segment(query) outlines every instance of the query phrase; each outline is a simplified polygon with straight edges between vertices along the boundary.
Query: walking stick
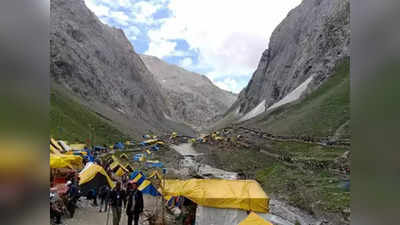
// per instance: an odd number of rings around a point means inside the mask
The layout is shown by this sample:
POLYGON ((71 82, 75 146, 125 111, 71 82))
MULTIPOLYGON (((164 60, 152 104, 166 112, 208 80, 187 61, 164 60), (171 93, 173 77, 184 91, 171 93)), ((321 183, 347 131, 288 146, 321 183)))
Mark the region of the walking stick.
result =
POLYGON ((108 225, 109 215, 110 207, 107 207, 107 214, 106 225, 108 225))

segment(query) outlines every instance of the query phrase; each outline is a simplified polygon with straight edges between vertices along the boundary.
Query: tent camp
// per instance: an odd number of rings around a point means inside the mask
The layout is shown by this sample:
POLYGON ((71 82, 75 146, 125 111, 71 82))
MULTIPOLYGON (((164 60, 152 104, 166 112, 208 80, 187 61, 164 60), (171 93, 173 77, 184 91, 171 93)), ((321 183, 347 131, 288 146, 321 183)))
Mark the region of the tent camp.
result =
POLYGON ((80 180, 79 184, 81 188, 82 193, 84 194, 94 188, 98 188, 102 186, 103 185, 107 185, 111 188, 114 188, 115 184, 114 183, 102 167, 96 164, 92 163, 87 163, 85 167, 79 174, 80 180))
POLYGON ((268 197, 257 182, 253 180, 228 180, 206 179, 192 179, 188 180, 165 180, 163 183, 162 193, 167 200, 174 196, 174 197, 181 196, 189 199, 197 204, 196 215, 196 225, 207 225, 211 224, 226 225, 238 224, 247 217, 247 211, 251 211, 261 213, 267 213, 269 210, 269 199, 268 197))

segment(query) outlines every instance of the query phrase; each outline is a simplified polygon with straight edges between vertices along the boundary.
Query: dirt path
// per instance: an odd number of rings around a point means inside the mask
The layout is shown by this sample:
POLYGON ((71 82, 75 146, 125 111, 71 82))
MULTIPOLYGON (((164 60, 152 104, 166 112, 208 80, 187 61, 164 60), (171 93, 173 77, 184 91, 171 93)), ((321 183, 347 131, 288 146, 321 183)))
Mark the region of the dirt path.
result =
MULTIPOLYGON (((92 206, 86 199, 81 199, 75 212, 74 218, 62 218, 63 225, 107 225, 107 212, 100 213, 98 207, 92 206)), ((158 203, 156 198, 144 194, 144 208, 145 214, 152 214, 157 206, 158 203)), ((123 208, 121 215, 120 225, 127 225, 127 216, 123 208)), ((108 225, 112 225, 112 213, 110 208, 108 218, 108 225)), ((148 225, 148 221, 144 221, 144 217, 142 213, 140 220, 140 225, 148 225)))

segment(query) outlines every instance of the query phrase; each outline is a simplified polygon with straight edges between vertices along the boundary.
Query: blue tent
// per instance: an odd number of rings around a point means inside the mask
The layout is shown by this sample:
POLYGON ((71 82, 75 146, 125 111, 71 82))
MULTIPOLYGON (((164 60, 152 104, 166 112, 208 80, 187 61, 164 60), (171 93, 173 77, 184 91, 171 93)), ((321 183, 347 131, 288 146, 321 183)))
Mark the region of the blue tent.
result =
POLYGON ((139 190, 144 194, 148 194, 154 196, 161 196, 161 195, 157 190, 151 183, 149 180, 146 180, 146 176, 141 172, 137 171, 135 171, 131 173, 129 177, 131 181, 137 183, 138 187, 139 190))
POLYGON ((163 163, 161 162, 151 162, 147 161, 145 164, 146 167, 152 168, 156 167, 161 168, 163 167, 163 163))
POLYGON ((123 146, 122 142, 119 142, 114 145, 114 149, 124 149, 124 144, 123 146))
POLYGON ((136 154, 134 157, 134 161, 140 161, 141 158, 143 158, 143 154, 136 154))
POLYGON ((158 151, 160 149, 157 144, 151 147, 152 152, 153 151, 158 151))

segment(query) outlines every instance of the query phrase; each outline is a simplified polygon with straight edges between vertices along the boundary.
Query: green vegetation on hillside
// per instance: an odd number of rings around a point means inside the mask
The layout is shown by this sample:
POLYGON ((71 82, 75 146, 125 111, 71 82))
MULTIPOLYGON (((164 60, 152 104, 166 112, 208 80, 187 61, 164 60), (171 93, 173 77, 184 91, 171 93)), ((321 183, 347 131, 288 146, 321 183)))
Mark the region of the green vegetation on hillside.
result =
POLYGON ((50 135, 55 138, 69 141, 71 143, 79 142, 80 143, 85 143, 88 138, 96 145, 111 144, 120 141, 131 139, 126 135, 125 135, 109 123, 87 107, 78 103, 72 99, 63 94, 58 91, 52 90, 50 98, 50 135))
POLYGON ((285 199, 288 203, 313 213, 341 213, 350 207, 350 191, 342 186, 347 178, 343 174, 339 175, 337 169, 341 164, 335 160, 344 154, 348 149, 342 148, 332 147, 309 143, 305 143, 272 141, 258 139, 259 143, 248 148, 244 148, 239 146, 231 146, 224 148, 199 144, 195 145, 196 150, 207 154, 208 162, 217 167, 228 171, 243 172, 250 179, 255 179, 260 183, 267 194, 275 196, 281 199, 285 199))
POLYGON ((334 135, 337 129, 340 128, 340 134, 345 137, 349 136, 349 126, 347 122, 350 120, 350 77, 349 73, 350 61, 348 57, 335 67, 335 73, 331 76, 316 90, 299 102, 283 106, 262 117, 250 122, 254 126, 258 127, 275 134, 284 135, 309 136, 316 136, 318 137, 334 135))

